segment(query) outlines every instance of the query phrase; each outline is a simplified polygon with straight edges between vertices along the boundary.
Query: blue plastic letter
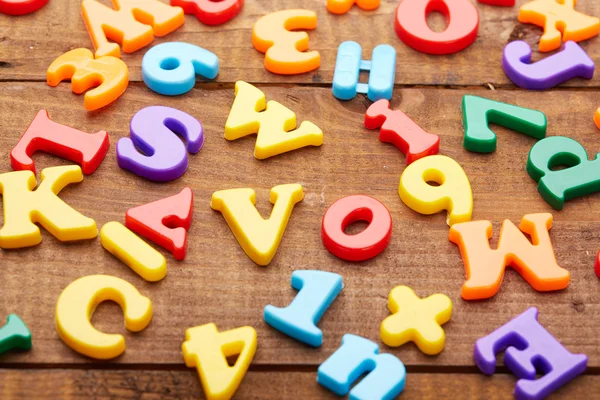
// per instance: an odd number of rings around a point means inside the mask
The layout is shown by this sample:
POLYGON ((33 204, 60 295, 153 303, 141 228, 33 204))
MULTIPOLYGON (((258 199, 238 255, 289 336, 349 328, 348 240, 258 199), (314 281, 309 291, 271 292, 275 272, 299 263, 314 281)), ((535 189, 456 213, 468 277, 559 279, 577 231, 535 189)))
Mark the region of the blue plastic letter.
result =
POLYGON ((350 392, 349 400, 392 400, 404 390, 406 375, 405 365, 397 358, 390 354, 380 354, 376 343, 356 335, 347 334, 342 337, 342 346, 319 367, 317 381, 340 397, 350 392), (367 371, 367 376, 350 391, 351 385, 367 371))
POLYGON ((194 87, 197 74, 209 79, 213 79, 217 76, 219 68, 219 61, 215 54, 207 50, 192 44, 180 42, 167 42, 153 47, 144 55, 142 63, 142 72, 143 80, 150 89, 162 95, 176 96, 186 93, 194 87))
POLYGON ((343 288, 342 277, 338 274, 321 271, 294 271, 292 275, 291 286, 300 291, 289 306, 285 308, 278 308, 268 304, 264 310, 264 316, 265 322, 280 331, 302 342, 314 347, 322 346, 323 338, 322 332, 316 325, 322 316, 343 288))

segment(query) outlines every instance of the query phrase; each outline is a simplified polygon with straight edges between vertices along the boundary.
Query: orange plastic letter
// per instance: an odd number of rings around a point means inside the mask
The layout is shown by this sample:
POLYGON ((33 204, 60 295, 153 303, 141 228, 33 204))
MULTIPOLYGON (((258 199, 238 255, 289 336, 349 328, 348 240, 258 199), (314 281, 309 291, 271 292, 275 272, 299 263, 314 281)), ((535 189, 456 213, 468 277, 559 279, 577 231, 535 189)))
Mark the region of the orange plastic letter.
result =
POLYGON ((170 33, 182 26, 184 22, 184 13, 182 8, 169 6, 157 0, 112 0, 114 10, 94 0, 82 0, 82 15, 96 51, 96 57, 109 56, 120 57, 119 44, 109 42, 108 38, 122 44, 124 53, 132 53, 146 46, 152 42, 155 35, 161 37, 170 33))
POLYGON ((344 14, 348 12, 352 7, 355 3, 361 9, 369 11, 377 9, 380 5, 380 0, 327 0, 327 8, 329 12, 336 14, 344 14))
POLYGON ((475 221, 455 224, 450 228, 449 239, 459 246, 464 261, 467 281, 463 284, 462 297, 466 300, 486 299, 494 296, 499 290, 506 266, 512 266, 536 291, 549 291, 565 289, 568 285, 570 280, 570 273, 558 265, 554 253, 548 231, 552 225, 552 215, 548 213, 528 214, 523 217, 520 226, 521 231, 531 236, 531 243, 510 220, 504 220, 502 227, 497 250, 491 250, 488 240, 492 237, 492 224, 487 221, 475 221))
POLYGON ((598 108, 595 114, 594 119, 595 124, 600 130, 600 108, 598 108))
POLYGON ((299 9, 293 9, 274 12, 260 18, 253 27, 252 42, 255 48, 259 51, 266 54, 265 59, 265 68, 271 72, 284 75, 300 74, 314 70, 320 66, 320 54, 316 51, 307 52, 309 44, 307 32, 291 32, 291 30, 306 29, 315 29, 317 25, 317 15, 314 11, 299 9))
POLYGON ((94 59, 92 52, 84 47, 70 51, 58 57, 50 66, 47 71, 47 85, 56 86, 64 80, 71 79, 72 91, 79 94, 93 87, 98 86, 84 95, 84 107, 88 110, 95 110, 103 107, 115 101, 124 93, 128 85, 128 69, 126 64, 120 59, 113 57, 102 57, 98 59, 94 59))

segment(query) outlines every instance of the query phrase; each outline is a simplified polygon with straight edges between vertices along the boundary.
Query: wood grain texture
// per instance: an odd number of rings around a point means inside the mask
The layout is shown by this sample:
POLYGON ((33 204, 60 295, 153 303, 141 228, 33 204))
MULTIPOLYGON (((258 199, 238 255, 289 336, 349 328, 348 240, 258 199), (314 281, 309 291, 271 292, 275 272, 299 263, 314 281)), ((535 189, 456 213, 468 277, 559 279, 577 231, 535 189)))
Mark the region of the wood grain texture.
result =
MULTIPOLYGON (((0 370, 0 395, 3 400, 38 399, 91 400, 126 399, 165 400, 204 399, 200 383, 195 371, 154 371, 82 370, 30 370, 24 371, 0 370)), ((460 399, 469 400, 499 400, 511 398, 516 379, 509 375, 498 374, 491 377, 475 374, 416 374, 408 374, 406 387, 400 398, 404 400, 453 399, 460 393, 460 399)), ((256 372, 250 371, 246 376, 235 396, 236 399, 276 400, 283 399, 341 399, 316 383, 316 372, 256 372)), ((565 399, 582 398, 600 390, 600 376, 582 376, 555 392, 550 399, 565 399)))
MULTIPOLYGON (((0 83, 0 171, 10 171, 9 152, 37 112, 45 107, 53 120, 91 133, 105 128, 110 134, 111 150, 99 169, 80 184, 68 186, 60 195, 66 202, 101 225, 113 220, 122 221, 128 208, 177 193, 184 186, 191 187, 195 195, 194 219, 189 235, 189 252, 185 262, 177 262, 167 253, 168 277, 158 284, 147 283, 102 248, 98 240, 63 245, 44 231, 44 242, 35 248, 0 252, 1 267, 0 292, 0 317, 16 311, 33 331, 34 347, 30 352, 3 355, 0 362, 15 367, 20 365, 83 364, 94 362, 70 350, 59 339, 54 326, 54 307, 61 290, 78 277, 99 273, 119 276, 130 282, 153 301, 154 317, 149 327, 139 334, 125 333, 128 351, 113 364, 144 364, 182 365, 180 350, 187 328, 214 321, 221 331, 249 324, 257 329, 259 343, 254 365, 318 365, 339 347, 343 333, 359 334, 379 343, 379 326, 387 314, 387 296, 394 285, 412 286, 420 297, 439 292, 449 295, 455 305, 452 320, 444 326, 447 337, 446 350, 437 357, 424 356, 411 343, 398 349, 382 348, 398 356, 408 366, 473 366, 472 354, 475 341, 531 306, 539 306, 541 323, 572 352, 588 354, 590 368, 600 367, 600 341, 596 317, 600 311, 599 281, 592 272, 599 241, 600 195, 592 195, 568 202, 564 210, 556 213, 543 201, 525 170, 526 156, 534 140, 497 126, 498 150, 489 156, 469 153, 462 146, 461 100, 465 90, 405 89, 397 91, 392 107, 402 109, 427 131, 441 135, 441 152, 460 162, 469 177, 474 191, 474 218, 494 221, 494 247, 502 220, 507 218, 517 223, 526 213, 553 212, 555 219, 551 236, 560 265, 572 272, 572 282, 566 290, 553 293, 536 293, 518 274, 508 270, 500 292, 489 301, 465 302, 459 298, 465 272, 457 246, 449 242, 445 215, 421 216, 404 206, 397 193, 398 182, 405 165, 404 157, 393 145, 379 143, 378 132, 363 128, 363 115, 369 103, 361 95, 351 102, 336 102, 327 88, 262 86, 269 100, 277 100, 297 112, 298 122, 309 119, 325 131, 325 144, 320 148, 306 148, 262 161, 253 158, 254 137, 228 142, 223 138, 223 128, 234 95, 232 89, 216 89, 208 85, 176 98, 159 97, 141 84, 133 84, 122 98, 102 112, 88 113, 83 109, 81 96, 72 94, 67 83, 53 89, 42 83, 0 83), (114 143, 128 135, 129 120, 140 108, 152 105, 173 106, 198 118, 204 125, 207 142, 199 154, 191 156, 189 171, 179 180, 163 184, 149 182, 117 167, 114 143), (243 252, 220 214, 208 207, 213 191, 247 186, 256 190, 259 210, 265 216, 269 214, 268 192, 274 185, 301 182, 307 197, 295 207, 278 253, 269 267, 258 267, 243 252), (367 262, 353 264, 341 261, 324 250, 320 236, 320 223, 326 208, 340 197, 361 193, 380 199, 391 211, 394 225, 391 244, 381 255, 367 262), (323 317, 324 346, 312 350, 268 327, 262 319, 264 305, 286 306, 296 294, 290 286, 290 274, 297 269, 320 269, 343 274, 345 289, 323 317)), ((598 96, 591 92, 551 91, 543 94, 517 91, 478 91, 468 92, 544 111, 549 119, 549 135, 567 135, 580 141, 592 155, 600 148, 600 137, 591 120, 598 96)), ((102 305, 94 317, 94 324, 103 331, 124 333, 119 307, 102 305)), ((34 156, 38 169, 68 162, 41 154, 34 156)))
MULTIPOLYGON (((474 2, 479 12, 480 22, 478 38, 472 46, 461 52, 447 56, 431 56, 413 50, 401 42, 395 33, 393 26, 398 0, 382 0, 380 8, 372 12, 367 12, 354 7, 347 15, 339 16, 326 12, 325 0, 253 0, 246 2, 240 15, 224 25, 213 27, 203 25, 193 16, 186 16, 186 24, 177 31, 162 38, 156 38, 153 44, 169 41, 181 41, 195 44, 214 52, 220 58, 220 72, 216 82, 229 83, 241 80, 256 83, 288 83, 329 85, 332 81, 338 45, 344 41, 353 39, 362 45, 365 59, 370 59, 373 47, 383 43, 391 44, 397 51, 396 83, 400 85, 427 85, 474 86, 491 84, 497 87, 514 87, 501 68, 502 51, 507 43, 514 40, 524 40, 534 47, 534 62, 548 55, 537 53, 537 45, 543 29, 532 25, 520 24, 517 19, 519 7, 527 0, 518 0, 515 8, 495 7, 474 2), (259 17, 273 11, 292 8, 308 8, 318 13, 318 29, 309 32, 311 50, 318 50, 321 55, 321 67, 316 71, 302 75, 282 76, 270 73, 264 67, 264 55, 255 50, 251 43, 251 27, 259 17)), ((80 14, 80 0, 54 0, 36 13, 18 18, 0 15, 0 80, 45 80, 45 71, 53 60, 65 52, 75 48, 93 47, 80 14)), ((141 61, 147 48, 122 57, 129 67, 131 81, 141 81, 141 61)), ((596 37, 580 44, 597 63, 600 59, 600 40, 596 37)), ((595 1, 583 1, 577 4, 577 10, 590 15, 600 15, 600 3, 595 1)), ((593 80, 573 79, 563 85, 569 87, 597 87, 600 80, 597 73, 593 80)), ((443 31, 445 23, 441 13, 430 17, 432 27, 443 31)))

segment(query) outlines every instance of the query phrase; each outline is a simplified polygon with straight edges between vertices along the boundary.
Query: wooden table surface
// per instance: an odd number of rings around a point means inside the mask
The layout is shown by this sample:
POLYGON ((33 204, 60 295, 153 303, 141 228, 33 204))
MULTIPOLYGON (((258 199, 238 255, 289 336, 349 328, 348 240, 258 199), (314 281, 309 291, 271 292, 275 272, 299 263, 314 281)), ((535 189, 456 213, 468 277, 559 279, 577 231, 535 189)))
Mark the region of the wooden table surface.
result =
MULTIPOLYGON (((398 39, 392 25, 398 0, 383 0, 380 9, 369 13, 355 8, 342 17, 327 13, 324 0, 247 0, 241 14, 223 26, 207 27, 190 15, 181 29, 153 42, 178 41, 194 43, 218 54, 221 71, 215 82, 198 81, 193 91, 173 99, 153 93, 141 81, 140 65, 145 49, 122 57, 130 69, 131 84, 125 94, 113 104, 98 112, 85 112, 82 96, 74 95, 66 82, 53 89, 45 84, 46 69, 54 59, 70 49, 92 46, 80 14, 80 0, 52 0, 35 14, 19 17, 0 16, 0 172, 11 171, 9 153, 38 111, 46 108, 54 121, 88 132, 107 130, 112 147, 98 170, 79 184, 69 185, 60 195, 69 205, 95 220, 99 227, 112 220, 123 222, 128 208, 174 194, 187 185, 195 192, 194 212, 186 261, 179 262, 160 248, 167 258, 168 276, 160 283, 148 283, 102 248, 98 239, 64 245, 42 229, 43 243, 33 248, 0 252, 0 319, 17 312, 33 332, 33 349, 28 352, 11 352, 0 357, 0 398, 99 399, 179 399, 204 397, 196 371, 185 367, 181 353, 186 328, 214 322, 221 331, 249 324, 258 331, 258 351, 236 397, 243 399, 316 399, 336 397, 316 383, 316 368, 339 347, 344 333, 358 334, 379 343, 383 351, 397 355, 408 368, 407 385, 402 398, 510 399, 516 380, 504 366, 490 379, 479 372, 473 361, 474 342, 533 305, 540 309, 540 321, 569 351, 589 355, 588 372, 557 392, 555 398, 589 397, 600 390, 600 321, 599 281, 592 270, 600 242, 600 194, 569 201, 563 211, 554 211, 541 198, 525 169, 527 154, 535 140, 497 126, 498 150, 488 155, 469 153, 463 148, 462 95, 474 94, 544 111, 548 119, 548 134, 573 137, 587 148, 591 158, 600 147, 600 133, 591 121, 599 101, 600 73, 592 80, 575 79, 553 90, 541 93, 519 90, 505 77, 500 64, 503 46, 519 38, 535 46, 542 30, 517 21, 518 8, 495 7, 476 3, 480 18, 479 38, 470 48, 451 56, 430 56, 413 51, 398 39), (390 43, 398 52, 393 108, 400 108, 427 131, 441 136, 441 152, 461 163, 471 181, 474 197, 474 218, 493 221, 495 246, 501 221, 509 219, 516 223, 527 213, 550 212, 555 216, 551 236, 559 264, 571 272, 573 281, 565 291, 538 294, 516 272, 509 270, 499 293, 488 301, 466 302, 459 297, 465 271, 458 248, 449 241, 445 215, 420 216, 405 206, 397 195, 398 184, 406 159, 393 145, 379 143, 378 132, 364 129, 363 116, 370 103, 362 94, 345 103, 332 97, 331 86, 338 44, 347 39, 360 42, 368 59, 374 45, 390 43), (72 280, 92 274, 107 274, 125 278, 153 301, 154 317, 147 329, 135 335, 124 330, 122 311, 112 303, 100 305, 92 320, 101 331, 123 333, 128 344, 125 354, 112 361, 95 361, 75 353, 58 338, 53 315, 58 295, 72 280), (190 168, 182 178, 168 183, 152 183, 117 167, 114 143, 129 135, 129 120, 139 110, 150 105, 166 105, 190 113, 205 125, 205 148, 190 157, 190 168), (314 122, 324 131, 324 146, 303 149, 261 161, 253 158, 254 136, 228 143, 222 136, 238 79, 255 84, 270 98, 291 108, 299 119, 314 122), (268 198, 270 187, 288 183, 302 183, 306 197, 294 210, 277 255, 268 267, 258 267, 244 253, 220 214, 209 207, 212 192, 245 186, 257 190, 257 209, 267 217, 271 208, 268 198), (355 264, 344 262, 326 251, 320 237, 320 223, 326 208, 340 197, 361 193, 381 200, 391 211, 394 226, 390 246, 375 259, 355 264), (378 327, 387 314, 387 294, 397 285, 410 285, 420 297, 443 292, 453 300, 453 319, 444 326, 447 338, 445 350, 436 357, 425 356, 412 344, 393 349, 381 344, 378 327), (262 316, 264 305, 286 306, 297 293, 290 287, 290 274, 297 269, 321 269, 342 274, 346 287, 321 320, 325 343, 318 349, 308 348, 264 324, 262 316), (251 47, 251 28, 260 15, 287 8, 310 8, 318 13, 318 29, 309 32, 310 49, 321 51, 321 67, 312 73, 293 76, 276 76, 263 69, 264 56, 251 47)), ((63 159, 39 153, 35 157, 37 168, 69 164, 63 159)), ((600 15, 600 1, 582 0, 576 8, 589 15, 600 15)), ((600 39, 594 38, 580 44, 596 62, 600 57, 600 39)), ((443 18, 434 14, 430 23, 443 28, 443 18)), ((534 60, 544 57, 535 51, 534 60)))

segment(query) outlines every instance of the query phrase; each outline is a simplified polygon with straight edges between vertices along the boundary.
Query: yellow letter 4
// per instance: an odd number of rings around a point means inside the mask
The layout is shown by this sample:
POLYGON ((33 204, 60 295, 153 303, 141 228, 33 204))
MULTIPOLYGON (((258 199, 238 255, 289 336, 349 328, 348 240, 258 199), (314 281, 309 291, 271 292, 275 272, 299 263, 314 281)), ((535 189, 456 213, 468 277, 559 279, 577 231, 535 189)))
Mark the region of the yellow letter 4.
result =
POLYGON ((274 256, 281 241, 295 204, 303 200, 304 196, 302 186, 298 184, 289 184, 273 187, 270 193, 270 201, 274 206, 270 218, 264 221, 255 206, 256 202, 256 193, 251 189, 235 189, 220 191, 213 193, 211 203, 211 208, 222 213, 234 235, 248 256, 256 263, 263 266, 268 265, 274 256))
POLYGON ((0 192, 3 196, 4 212, 4 225, 0 231, 0 248, 19 248, 37 245, 42 241, 40 230, 36 223, 40 224, 59 240, 64 241, 70 241, 95 238, 98 234, 95 221, 80 214, 60 199, 57 195, 68 184, 83 181, 83 176, 80 166, 61 166, 44 169, 41 173, 42 180, 38 188, 34 191, 36 184, 35 175, 30 171, 21 171, 5 173, 0 175, 0 192))
POLYGON ((400 198, 408 207, 421 214, 429 215, 448 209, 447 224, 451 225, 461 222, 466 222, 471 220, 473 205, 472 190, 468 179, 462 167, 455 161, 448 157, 440 155, 434 155, 419 159, 408 166, 404 171, 400 179, 399 192, 400 198), (436 182, 441 186, 432 186, 427 182, 436 182))
POLYGON ((235 88, 235 99, 225 126, 225 138, 231 141, 252 134, 257 134, 254 156, 258 159, 264 159, 293 150, 308 146, 320 146, 323 142, 323 132, 314 124, 306 121, 301 123, 300 127, 296 129, 296 116, 292 111, 275 101, 266 102, 266 95, 257 88, 243 81, 237 81, 235 88))
POLYGON ((96 51, 96 57, 109 56, 120 57, 120 52, 118 44, 109 42, 108 38, 122 44, 124 53, 131 53, 144 47, 152 42, 155 35, 160 37, 167 35, 183 25, 184 21, 183 9, 179 7, 172 7, 157 0, 112 0, 114 10, 94 0, 82 0, 82 15, 96 51))
POLYGON ((56 308, 56 325, 58 333, 63 342, 76 351, 91 358, 102 359, 110 359, 118 356, 125 351, 125 338, 119 334, 105 334, 95 329, 91 324, 90 320, 97 306, 104 301, 111 300, 119 304, 124 311, 125 319, 125 327, 132 332, 138 332, 146 328, 152 319, 152 307, 149 299, 141 295, 133 285, 119 278, 105 275, 96 275, 80 278, 68 285, 59 297, 56 308))
POLYGON ((255 354, 257 346, 257 337, 255 329, 247 326, 224 332, 219 333, 215 324, 212 323, 188 329, 186 333, 186 341, 182 346, 184 360, 188 367, 196 366, 207 400, 223 400, 232 398, 240 384, 255 354), (226 357, 239 355, 234 365, 229 367, 226 357))

